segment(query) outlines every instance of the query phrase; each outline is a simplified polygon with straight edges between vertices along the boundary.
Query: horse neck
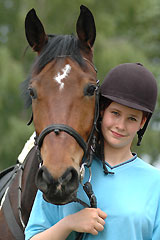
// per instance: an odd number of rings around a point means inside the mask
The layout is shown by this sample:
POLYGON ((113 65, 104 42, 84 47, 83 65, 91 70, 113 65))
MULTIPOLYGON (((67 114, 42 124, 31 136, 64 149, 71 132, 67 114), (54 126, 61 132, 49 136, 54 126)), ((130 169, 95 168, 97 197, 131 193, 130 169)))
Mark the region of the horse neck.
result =
POLYGON ((22 213, 22 217, 25 224, 27 224, 30 213, 34 200, 37 190, 37 188, 35 184, 35 176, 38 169, 38 161, 37 157, 36 150, 34 147, 30 152, 28 156, 27 155, 26 163, 23 174, 22 179, 22 196, 21 201, 22 213))

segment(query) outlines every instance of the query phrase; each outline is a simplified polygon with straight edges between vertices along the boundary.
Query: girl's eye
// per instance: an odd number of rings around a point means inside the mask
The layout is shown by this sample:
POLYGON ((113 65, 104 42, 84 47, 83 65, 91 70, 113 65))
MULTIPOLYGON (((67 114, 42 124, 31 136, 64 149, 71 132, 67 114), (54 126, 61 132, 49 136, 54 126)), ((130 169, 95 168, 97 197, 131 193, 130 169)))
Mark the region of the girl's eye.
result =
POLYGON ((116 116, 119 116, 119 113, 115 111, 112 111, 112 114, 116 116))
POLYGON ((129 120, 133 121, 137 121, 137 119, 133 117, 130 117, 129 120))

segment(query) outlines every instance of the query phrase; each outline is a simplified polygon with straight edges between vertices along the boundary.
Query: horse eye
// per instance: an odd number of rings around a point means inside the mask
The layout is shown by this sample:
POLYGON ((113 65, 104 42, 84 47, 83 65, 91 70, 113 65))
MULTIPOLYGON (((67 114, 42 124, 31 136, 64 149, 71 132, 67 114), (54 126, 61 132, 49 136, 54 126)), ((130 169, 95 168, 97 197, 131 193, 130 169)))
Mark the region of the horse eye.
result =
POLYGON ((30 87, 29 89, 28 87, 29 93, 32 99, 36 99, 37 98, 37 94, 35 89, 30 87))
POLYGON ((96 88, 96 85, 91 84, 87 86, 84 90, 84 95, 87 96, 93 96, 95 92, 96 88))

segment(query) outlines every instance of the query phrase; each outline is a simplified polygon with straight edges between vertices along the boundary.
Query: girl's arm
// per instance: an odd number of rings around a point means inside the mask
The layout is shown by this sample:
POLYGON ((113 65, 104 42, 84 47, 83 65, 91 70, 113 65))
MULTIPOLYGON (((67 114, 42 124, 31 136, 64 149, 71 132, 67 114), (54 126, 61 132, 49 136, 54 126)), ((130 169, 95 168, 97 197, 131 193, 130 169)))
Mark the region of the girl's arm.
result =
POLYGON ((45 240, 43 239, 52 240, 65 240, 69 235, 72 231, 89 233, 95 235, 97 235, 100 230, 101 232, 104 228, 105 221, 104 220, 107 216, 105 212, 101 211, 100 209, 90 208, 86 208, 74 214, 67 216, 54 225, 50 228, 38 234, 31 238, 31 240, 45 240))

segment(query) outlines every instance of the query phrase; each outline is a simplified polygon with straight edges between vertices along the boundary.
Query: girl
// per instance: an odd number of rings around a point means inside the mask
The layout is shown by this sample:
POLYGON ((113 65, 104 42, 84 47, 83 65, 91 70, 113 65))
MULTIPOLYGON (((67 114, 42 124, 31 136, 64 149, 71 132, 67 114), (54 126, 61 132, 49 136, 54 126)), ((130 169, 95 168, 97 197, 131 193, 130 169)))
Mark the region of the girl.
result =
MULTIPOLYGON (((99 150, 92 164, 92 186, 98 201, 98 209, 88 208, 82 209, 81 205, 77 203, 72 203, 62 206, 56 206, 44 201, 40 191, 38 191, 32 211, 25 233, 26 239, 39 240, 44 239, 53 240, 75 239, 76 232, 90 233, 85 235, 83 239, 120 240, 160 240, 160 189, 159 185, 160 179, 160 171, 140 159, 136 154, 131 152, 131 144, 137 132, 138 134, 138 145, 139 145, 155 108, 157 96, 157 85, 153 75, 142 64, 136 63, 126 63, 118 66, 111 70, 103 82, 100 88, 101 99, 100 100, 100 129, 99 150)), ((88 201, 80 185, 78 192, 79 198, 86 202, 88 201)), ((85 178, 88 179, 88 171, 85 178)))

